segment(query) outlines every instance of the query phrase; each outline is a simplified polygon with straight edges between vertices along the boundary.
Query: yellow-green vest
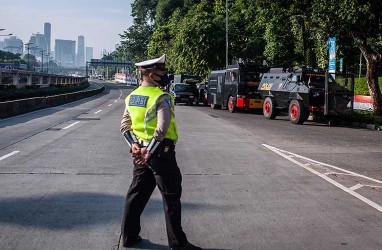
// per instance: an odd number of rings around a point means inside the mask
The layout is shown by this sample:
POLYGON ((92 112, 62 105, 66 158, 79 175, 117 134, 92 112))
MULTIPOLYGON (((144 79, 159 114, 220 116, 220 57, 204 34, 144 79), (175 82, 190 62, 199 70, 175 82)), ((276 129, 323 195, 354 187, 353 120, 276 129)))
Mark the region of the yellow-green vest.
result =
POLYGON ((157 124, 157 113, 156 115, 158 99, 164 95, 169 95, 169 105, 172 113, 171 118, 170 125, 164 137, 177 142, 178 137, 177 133, 177 129, 174 117, 174 101, 171 95, 157 87, 144 87, 140 86, 129 95, 125 98, 125 103, 129 111, 132 123, 131 127, 136 137, 144 141, 149 142, 153 138, 154 134, 157 124))

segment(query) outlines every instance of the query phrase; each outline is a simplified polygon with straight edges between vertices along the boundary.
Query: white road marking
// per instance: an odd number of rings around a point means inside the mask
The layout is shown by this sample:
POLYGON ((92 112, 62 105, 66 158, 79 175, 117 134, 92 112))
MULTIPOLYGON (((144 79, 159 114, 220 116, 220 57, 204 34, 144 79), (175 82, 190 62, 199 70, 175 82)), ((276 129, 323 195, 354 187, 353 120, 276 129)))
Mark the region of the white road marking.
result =
POLYGON ((109 104, 108 107, 112 106, 112 104, 109 104))
POLYGON ((80 121, 76 121, 78 122, 75 122, 72 124, 68 126, 63 128, 63 129, 67 129, 79 123, 80 123, 80 121))
POLYGON ((18 153, 20 152, 18 151, 14 151, 10 153, 1 157, 0 156, 0 161, 1 161, 9 157, 18 153))
POLYGON ((349 188, 350 190, 354 190, 353 191, 363 187, 364 185, 357 183, 359 184, 357 184, 354 186, 349 188))
POLYGON ((94 113, 95 114, 96 114, 100 112, 102 112, 102 110, 99 110, 94 113))
POLYGON ((118 100, 113 101, 116 103, 117 103, 118 100))
MULTIPOLYGON (((382 212, 382 206, 376 203, 357 193, 350 188, 348 188, 337 182, 331 179, 327 176, 311 168, 287 155, 287 154, 291 154, 296 157, 317 163, 319 163, 319 162, 290 152, 273 147, 266 144, 261 144, 265 147, 277 154, 292 162, 305 169, 327 181, 337 187, 364 202, 370 206, 381 212, 382 212)), ((320 164, 327 166, 329 166, 342 171, 355 174, 354 175, 354 176, 361 177, 366 179, 373 180, 376 182, 381 183, 381 181, 361 175, 354 173, 350 171, 344 170, 340 168, 329 165, 328 164, 320 163, 320 164)))

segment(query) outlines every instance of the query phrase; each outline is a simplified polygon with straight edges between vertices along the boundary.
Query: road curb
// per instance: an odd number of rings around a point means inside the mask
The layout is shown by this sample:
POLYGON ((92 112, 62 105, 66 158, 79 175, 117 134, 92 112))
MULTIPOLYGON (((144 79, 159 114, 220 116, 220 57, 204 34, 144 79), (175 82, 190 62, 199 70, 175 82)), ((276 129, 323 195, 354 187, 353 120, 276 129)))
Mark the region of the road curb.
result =
POLYGON ((352 122, 350 127, 361 128, 372 130, 382 131, 382 126, 371 124, 362 123, 356 122, 352 122))

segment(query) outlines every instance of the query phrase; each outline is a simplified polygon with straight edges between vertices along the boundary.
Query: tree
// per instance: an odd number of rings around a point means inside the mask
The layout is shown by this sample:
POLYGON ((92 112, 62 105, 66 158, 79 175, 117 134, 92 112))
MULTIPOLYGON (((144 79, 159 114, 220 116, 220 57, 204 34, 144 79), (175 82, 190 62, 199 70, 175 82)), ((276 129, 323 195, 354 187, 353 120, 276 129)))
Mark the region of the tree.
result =
POLYGON ((165 24, 172 14, 176 9, 181 9, 183 6, 183 0, 158 0, 158 3, 156 7, 156 18, 155 16, 156 24, 157 26, 165 24))
POLYGON ((27 69, 32 70, 36 67, 40 67, 40 65, 35 56, 31 54, 28 54, 24 55, 23 59, 28 62, 29 62, 29 65, 27 65, 27 69))
MULTIPOLYGON (((231 57, 236 59, 241 58, 248 61, 259 61, 260 59, 264 59, 265 40, 263 39, 264 27, 258 24, 256 20, 258 13, 258 7, 254 1, 246 0, 237 0, 229 6, 229 16, 228 20, 229 26, 229 53, 231 57)), ((222 14, 225 19, 225 11, 222 14)))
POLYGON ((20 59, 21 54, 13 54, 15 53, 0 50, 0 62, 20 62, 21 64, 21 57, 20 59))
POLYGON ((378 68, 382 60, 382 2, 377 0, 344 0, 334 1, 329 4, 324 0, 315 0, 313 5, 312 20, 314 21, 318 31, 323 32, 327 37, 331 36, 335 36, 339 42, 350 40, 354 45, 358 47, 366 61, 367 69, 366 77, 375 112, 378 115, 382 115, 382 101, 381 92, 378 81, 378 68))
POLYGON ((123 33, 125 34, 120 35, 121 39, 122 39, 120 49, 127 51, 127 53, 132 55, 132 61, 141 61, 147 59, 147 50, 149 41, 153 31, 153 26, 143 23, 134 23, 128 30, 123 33))
POLYGON ((225 62, 224 49, 225 40, 224 30, 221 28, 224 23, 224 19, 213 14, 213 8, 207 2, 203 2, 193 6, 184 17, 179 24, 177 33, 173 41, 173 56, 169 61, 170 66, 175 69, 175 73, 182 73, 200 75, 198 76, 206 77, 212 69, 216 69, 224 67, 225 62))
POLYGON ((132 6, 132 14, 131 14, 134 18, 133 25, 128 28, 123 34, 120 34, 121 41, 121 45, 118 50, 122 55, 129 55, 131 60, 136 61, 144 60, 147 56, 147 47, 154 29, 155 18, 156 12, 156 8, 158 0, 135 0, 132 6))

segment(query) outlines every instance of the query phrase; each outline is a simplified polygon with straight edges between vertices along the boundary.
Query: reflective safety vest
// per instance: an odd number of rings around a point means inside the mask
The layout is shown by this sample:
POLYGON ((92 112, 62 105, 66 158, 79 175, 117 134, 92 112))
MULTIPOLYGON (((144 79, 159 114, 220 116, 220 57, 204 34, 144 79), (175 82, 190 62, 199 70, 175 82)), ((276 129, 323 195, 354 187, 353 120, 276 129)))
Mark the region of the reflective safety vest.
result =
POLYGON ((163 95, 167 95, 169 99, 165 99, 170 108, 171 112, 171 118, 170 125, 164 137, 177 142, 178 137, 177 133, 177 129, 174 117, 174 101, 171 95, 163 91, 157 87, 144 87, 140 86, 129 95, 125 98, 125 103, 129 111, 132 123, 131 127, 136 137, 144 141, 149 142, 153 138, 155 130, 157 126, 157 113, 156 115, 158 101, 160 97, 163 97, 163 95))

